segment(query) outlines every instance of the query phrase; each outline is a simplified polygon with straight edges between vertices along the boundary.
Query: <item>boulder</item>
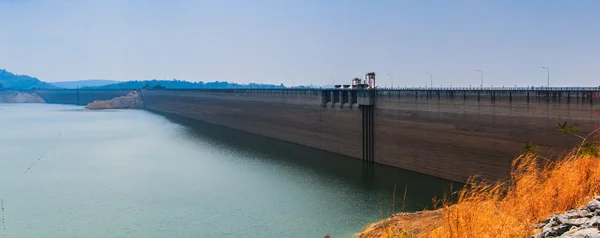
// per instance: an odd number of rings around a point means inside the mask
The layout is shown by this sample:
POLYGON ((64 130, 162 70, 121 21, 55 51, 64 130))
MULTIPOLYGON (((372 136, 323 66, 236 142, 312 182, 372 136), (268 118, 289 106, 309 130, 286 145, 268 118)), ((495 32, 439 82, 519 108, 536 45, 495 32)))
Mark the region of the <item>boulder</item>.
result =
POLYGON ((593 212, 599 209, 600 207, 600 200, 596 199, 593 200, 589 203, 587 207, 588 209, 589 210, 593 212))
POLYGON ((568 233, 560 236, 562 238, 600 238, 600 230, 599 230, 595 228, 587 228, 585 229, 578 229, 568 233))
POLYGON ((584 223, 586 226, 591 227, 600 227, 600 216, 596 216, 594 217, 593 217, 584 223))
POLYGON ((569 227, 566 225, 559 225, 559 226, 547 228, 545 226, 544 229, 542 232, 540 237, 544 238, 547 237, 554 237, 559 236, 563 234, 568 231, 569 231, 569 227))
POLYGON ((591 219, 589 218, 578 218, 576 219, 565 219, 561 220, 561 223, 570 227, 573 226, 580 226, 585 223, 589 221, 591 219))

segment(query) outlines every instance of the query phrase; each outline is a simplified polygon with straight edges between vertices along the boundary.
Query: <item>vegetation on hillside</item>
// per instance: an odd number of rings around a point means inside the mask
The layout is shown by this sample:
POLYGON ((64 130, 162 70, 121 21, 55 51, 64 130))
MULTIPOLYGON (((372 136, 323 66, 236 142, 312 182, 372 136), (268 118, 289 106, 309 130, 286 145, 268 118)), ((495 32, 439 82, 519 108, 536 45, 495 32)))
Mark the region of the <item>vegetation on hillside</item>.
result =
POLYGON ((535 146, 528 144, 523 146, 526 153, 516 158, 513 163, 510 180, 493 183, 472 179, 457 193, 458 199, 456 203, 441 201, 442 206, 439 211, 443 213, 437 220, 426 219, 421 216, 417 216, 408 223, 395 216, 367 228, 359 237, 402 237, 406 236, 423 237, 525 237, 533 235, 535 231, 534 225, 548 218, 552 215, 576 208, 586 204, 595 196, 600 194, 600 171, 597 142, 593 136, 600 128, 585 137, 576 134, 576 129, 565 124, 559 124, 556 130, 581 138, 582 142, 579 147, 555 160, 552 160, 536 155, 537 150, 535 146))
MULTIPOLYGON (((65 82, 47 83, 41 81, 37 78, 25 75, 16 75, 0 68, 0 84, 4 84, 4 88, 11 89, 36 89, 69 88, 73 89, 78 87, 84 89, 137 89, 141 88, 154 89, 162 88, 173 89, 217 89, 240 88, 261 88, 265 89, 282 88, 287 88, 282 84, 277 85, 273 84, 261 84, 257 83, 243 84, 222 81, 206 82, 201 81, 197 82, 193 82, 174 79, 172 80, 138 80, 121 82, 108 80, 85 80, 65 82)), ((311 88, 307 86, 297 86, 293 88, 311 88)))
POLYGON ((286 87, 282 84, 281 85, 263 84, 258 84, 252 83, 247 85, 227 82, 221 82, 217 81, 213 82, 201 82, 203 81, 195 82, 185 81, 175 79, 171 80, 151 80, 131 81, 123 82, 96 87, 86 87, 84 88, 103 89, 127 89, 142 88, 146 87, 150 88, 154 88, 158 85, 165 88, 172 89, 205 89, 212 88, 216 89, 235 88, 282 88, 286 87))
POLYGON ((155 86, 150 86, 149 84, 145 83, 144 83, 142 87, 142 89, 162 89, 166 88, 166 87, 159 84, 153 85, 155 86))
POLYGON ((55 86, 60 88, 73 89, 87 87, 95 87, 107 85, 112 84, 119 83, 119 81, 111 80, 91 79, 87 79, 89 80, 68 81, 58 82, 52 82, 51 84, 55 86))
POLYGON ((20 75, 14 74, 3 69, 0 69, 0 84, 2 84, 4 88, 9 89, 23 89, 46 88, 57 88, 57 87, 48 83, 43 82, 36 78, 25 75, 20 75))

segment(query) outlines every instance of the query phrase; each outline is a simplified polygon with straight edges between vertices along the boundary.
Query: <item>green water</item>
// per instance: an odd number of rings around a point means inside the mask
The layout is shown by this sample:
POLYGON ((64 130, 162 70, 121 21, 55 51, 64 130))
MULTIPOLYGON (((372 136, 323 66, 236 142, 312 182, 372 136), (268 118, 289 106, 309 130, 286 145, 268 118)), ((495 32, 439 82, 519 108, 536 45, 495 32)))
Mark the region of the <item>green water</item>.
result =
POLYGON ((361 161, 304 147, 218 127, 136 110, 88 111, 78 106, 33 104, 29 105, 0 104, 0 195, 4 202, 4 220, 0 228, 1 237, 322 237, 327 234, 337 237, 351 237, 367 224, 378 220, 381 202, 384 215, 390 212, 394 183, 397 187, 396 211, 401 209, 404 189, 408 187, 404 210, 411 211, 429 206, 433 196, 449 189, 448 182, 428 176, 384 166, 365 167, 361 161), (35 165, 25 172, 36 161, 35 165))

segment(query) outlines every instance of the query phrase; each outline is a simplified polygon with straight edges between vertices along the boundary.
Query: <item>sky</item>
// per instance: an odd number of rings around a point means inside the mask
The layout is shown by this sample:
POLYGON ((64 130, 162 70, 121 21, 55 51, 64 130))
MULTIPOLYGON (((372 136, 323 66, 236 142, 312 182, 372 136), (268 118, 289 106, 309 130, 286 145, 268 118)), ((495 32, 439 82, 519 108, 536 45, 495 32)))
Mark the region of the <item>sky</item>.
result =
POLYGON ((430 71, 435 86, 475 86, 480 84, 482 70, 484 86, 538 86, 547 84, 548 73, 542 66, 550 69, 550 86, 600 86, 600 1, 555 1, 527 0, 482 1, 324 0, 223 0, 216 1, 168 0, 0 0, 0 67, 15 73, 30 75, 49 82, 88 79, 136 80, 141 79, 176 79, 192 81, 232 81, 241 83, 258 82, 290 85, 309 84, 349 84, 352 78, 375 72, 379 86, 395 86, 424 86, 430 84, 430 71))

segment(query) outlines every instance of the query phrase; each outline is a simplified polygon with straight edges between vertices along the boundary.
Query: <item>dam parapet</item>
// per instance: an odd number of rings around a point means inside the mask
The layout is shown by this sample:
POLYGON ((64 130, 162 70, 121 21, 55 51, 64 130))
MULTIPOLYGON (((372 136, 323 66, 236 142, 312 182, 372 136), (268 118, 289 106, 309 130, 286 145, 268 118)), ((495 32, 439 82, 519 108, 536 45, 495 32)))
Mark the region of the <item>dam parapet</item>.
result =
MULTIPOLYGON (((583 104, 596 102, 600 104, 600 88, 568 88, 528 89, 524 88, 518 89, 491 88, 485 89, 452 88, 446 88, 442 89, 375 89, 377 97, 387 96, 388 97, 395 97, 414 101, 423 100, 454 100, 471 101, 510 102, 514 101, 519 102, 574 103, 579 103, 583 104)), ((356 92, 363 92, 363 94, 372 90, 340 89, 322 89, 324 98, 331 96, 334 99, 324 99, 324 101, 331 102, 339 102, 335 98, 341 95, 353 95, 350 97, 357 98, 356 92)))

